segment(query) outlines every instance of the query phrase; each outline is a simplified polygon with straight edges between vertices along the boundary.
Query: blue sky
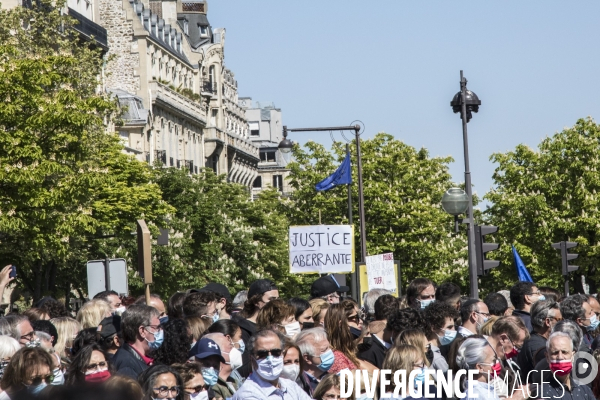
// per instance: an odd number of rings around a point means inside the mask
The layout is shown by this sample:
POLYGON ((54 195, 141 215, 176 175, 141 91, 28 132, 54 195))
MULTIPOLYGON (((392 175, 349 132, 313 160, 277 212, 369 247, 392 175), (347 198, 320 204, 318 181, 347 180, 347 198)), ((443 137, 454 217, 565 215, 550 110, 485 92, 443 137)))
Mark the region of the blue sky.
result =
MULTIPOLYGON (((535 148, 543 138, 574 124, 578 118, 589 116, 597 118, 600 107, 600 48, 598 44, 600 37, 600 1, 561 2, 557 1, 401 1, 307 0, 300 2, 285 0, 208 0, 208 16, 212 26, 226 28, 225 64, 235 73, 241 95, 261 101, 272 101, 283 110, 283 122, 289 127, 305 127, 346 125, 359 118, 366 126, 365 138, 383 130, 417 148, 426 147, 432 156, 452 156, 455 160, 450 170, 456 183, 464 181, 464 173, 461 124, 458 115, 452 113, 449 102, 459 89, 459 70, 464 70, 469 86, 482 100, 480 111, 468 125, 473 190, 481 196, 493 186, 492 176, 495 166, 488 159, 493 152, 506 152, 522 142, 535 148)), ((298 134, 290 138, 301 143, 311 139, 330 146, 329 134, 298 134)))

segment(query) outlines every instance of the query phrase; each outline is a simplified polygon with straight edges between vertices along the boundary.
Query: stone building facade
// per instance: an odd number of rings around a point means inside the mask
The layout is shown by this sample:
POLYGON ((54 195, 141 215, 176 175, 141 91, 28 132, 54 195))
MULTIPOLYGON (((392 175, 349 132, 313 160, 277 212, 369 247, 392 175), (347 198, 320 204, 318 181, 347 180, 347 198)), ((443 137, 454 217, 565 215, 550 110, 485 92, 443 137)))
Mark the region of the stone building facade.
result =
POLYGON ((225 29, 212 29, 206 16, 207 6, 206 1, 182 0, 97 0, 99 22, 107 31, 108 53, 104 86, 107 90, 117 95, 121 104, 128 106, 125 123, 120 129, 120 134, 127 150, 140 159, 153 164, 157 162, 169 167, 187 168, 192 175, 204 167, 212 168, 217 174, 226 174, 229 181, 250 187, 258 173, 259 148, 248 139, 248 125, 244 110, 238 105, 237 83, 232 72, 224 66, 225 29))
POLYGON ((289 194, 292 189, 287 179, 290 172, 287 166, 289 159, 277 149, 283 137, 282 132, 283 128, 282 113, 280 109, 270 102, 262 102, 254 101, 248 97, 239 98, 239 104, 245 111, 249 127, 249 136, 255 145, 259 147, 260 161, 258 165, 258 175, 254 180, 252 184, 252 190, 253 196, 257 196, 260 191, 267 188, 272 187, 276 188, 285 195, 289 194))

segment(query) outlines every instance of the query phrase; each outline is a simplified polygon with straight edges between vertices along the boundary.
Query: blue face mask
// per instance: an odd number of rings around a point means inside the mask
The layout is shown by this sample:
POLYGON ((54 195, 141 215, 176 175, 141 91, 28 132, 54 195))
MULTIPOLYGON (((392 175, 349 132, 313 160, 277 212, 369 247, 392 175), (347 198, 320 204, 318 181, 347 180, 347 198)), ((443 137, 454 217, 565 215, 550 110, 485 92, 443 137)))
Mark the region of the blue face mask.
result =
POLYGON ((217 383, 218 379, 218 372, 212 367, 208 368, 202 367, 201 370, 202 375, 206 385, 211 386, 215 385, 217 383))
POLYGON ((428 306, 435 302, 435 299, 431 299, 427 300, 419 300, 420 304, 421 310, 423 310, 428 306))
POLYGON ((540 295, 538 301, 542 301, 546 300, 545 296, 544 295, 540 295))
POLYGON ((439 337, 440 343, 442 345, 447 345, 451 343, 455 338, 457 334, 457 330, 444 330, 444 335, 443 337, 439 337))
POLYGON ((215 313, 212 318, 213 323, 217 322, 219 319, 220 318, 218 312, 215 312, 215 313))
POLYGON ((587 331, 592 331, 596 329, 600 323, 600 321, 594 313, 590 319, 590 326, 589 324, 586 328, 587 331))
POLYGON ((41 382, 39 385, 33 386, 27 386, 27 391, 32 394, 35 395, 39 394, 43 389, 47 387, 47 385, 45 382, 41 382))
POLYGON ((332 350, 330 349, 325 352, 325 353, 321 354, 320 359, 321 357, 321 362, 322 363, 317 366, 321 371, 327 372, 332 366, 335 360, 335 357, 332 350))
POLYGON ((164 340, 164 332, 161 328, 161 330, 154 333, 154 339, 156 339, 152 342, 148 342, 150 349, 155 350, 159 348, 162 344, 164 340))
POLYGON ((425 369, 423 368, 421 368, 420 372, 416 375, 415 376, 415 387, 416 387, 423 384, 425 380, 425 369))

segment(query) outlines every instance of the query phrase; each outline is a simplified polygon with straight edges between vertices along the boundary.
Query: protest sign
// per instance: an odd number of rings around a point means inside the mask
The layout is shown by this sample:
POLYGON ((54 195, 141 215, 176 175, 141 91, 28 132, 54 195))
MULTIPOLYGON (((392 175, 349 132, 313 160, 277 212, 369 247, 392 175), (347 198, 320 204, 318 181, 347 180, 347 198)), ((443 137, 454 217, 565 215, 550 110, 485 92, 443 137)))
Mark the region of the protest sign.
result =
POLYGON ((289 230, 290 268, 290 273, 350 273, 354 271, 354 234, 352 225, 314 225, 312 226, 291 226, 289 230))
POLYGON ((371 256, 367 256, 365 260, 367 272, 368 284, 368 290, 379 288, 387 289, 395 293, 397 285, 397 279, 394 264, 393 253, 387 253, 371 256))

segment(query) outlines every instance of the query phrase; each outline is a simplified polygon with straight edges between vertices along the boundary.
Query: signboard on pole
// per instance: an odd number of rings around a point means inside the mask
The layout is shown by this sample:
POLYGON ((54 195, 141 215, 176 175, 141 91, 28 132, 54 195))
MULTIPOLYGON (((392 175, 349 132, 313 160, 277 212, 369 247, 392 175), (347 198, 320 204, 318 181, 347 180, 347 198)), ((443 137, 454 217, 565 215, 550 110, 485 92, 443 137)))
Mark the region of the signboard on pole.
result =
POLYGON ((322 274, 337 273, 354 273, 354 240, 353 225, 315 225, 311 226, 293 226, 289 227, 290 273, 318 273, 322 274))
POLYGON ((128 284, 127 265, 125 259, 120 258, 118 259, 109 259, 109 272, 107 275, 105 260, 92 260, 87 262, 87 270, 88 296, 90 299, 98 293, 107 290, 107 287, 120 294, 128 295, 128 284), (106 277, 109 276, 109 286, 106 285, 106 277))
MULTIPOLYGON (((358 267, 361 293, 359 295, 361 307, 364 304, 363 299, 367 292, 371 289, 368 276, 367 269, 367 265, 364 263, 357 263, 358 267)), ((396 287, 392 294, 394 297, 398 297, 402 294, 401 279, 401 269, 399 260, 393 260, 394 275, 396 284, 396 287)))
POLYGON ((397 283, 394 267, 393 252, 365 257, 365 261, 367 269, 368 285, 368 290, 381 288, 396 292, 397 283))

